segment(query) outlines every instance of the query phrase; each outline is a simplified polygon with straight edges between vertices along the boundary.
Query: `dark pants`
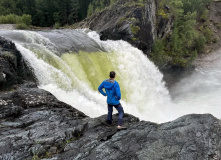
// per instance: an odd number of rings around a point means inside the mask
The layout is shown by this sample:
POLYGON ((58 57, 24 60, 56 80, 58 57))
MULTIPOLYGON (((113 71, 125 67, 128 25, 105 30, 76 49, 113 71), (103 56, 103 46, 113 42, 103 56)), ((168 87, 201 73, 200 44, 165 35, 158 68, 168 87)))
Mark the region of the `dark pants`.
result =
POLYGON ((107 121, 110 123, 112 123, 112 116, 113 110, 113 106, 117 109, 119 115, 118 118, 118 125, 120 125, 121 127, 122 124, 124 112, 123 108, 120 103, 118 105, 112 105, 108 104, 108 112, 107 121))

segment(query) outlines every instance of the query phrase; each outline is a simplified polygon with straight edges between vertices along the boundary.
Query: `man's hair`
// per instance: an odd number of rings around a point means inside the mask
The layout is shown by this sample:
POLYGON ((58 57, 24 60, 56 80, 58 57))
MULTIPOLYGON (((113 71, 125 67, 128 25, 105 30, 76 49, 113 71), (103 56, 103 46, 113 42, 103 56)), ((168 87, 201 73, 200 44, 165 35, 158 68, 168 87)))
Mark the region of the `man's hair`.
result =
POLYGON ((111 77, 109 78, 115 78, 116 73, 113 71, 111 71, 109 76, 111 77))

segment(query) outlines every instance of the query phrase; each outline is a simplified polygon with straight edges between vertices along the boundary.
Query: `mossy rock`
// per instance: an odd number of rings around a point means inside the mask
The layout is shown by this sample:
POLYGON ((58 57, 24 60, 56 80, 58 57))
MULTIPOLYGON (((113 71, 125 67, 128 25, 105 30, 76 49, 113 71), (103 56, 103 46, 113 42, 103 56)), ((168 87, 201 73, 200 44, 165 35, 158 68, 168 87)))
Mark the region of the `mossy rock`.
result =
POLYGON ((131 31, 134 35, 137 34, 140 29, 140 28, 141 27, 132 25, 130 26, 131 30, 131 31))

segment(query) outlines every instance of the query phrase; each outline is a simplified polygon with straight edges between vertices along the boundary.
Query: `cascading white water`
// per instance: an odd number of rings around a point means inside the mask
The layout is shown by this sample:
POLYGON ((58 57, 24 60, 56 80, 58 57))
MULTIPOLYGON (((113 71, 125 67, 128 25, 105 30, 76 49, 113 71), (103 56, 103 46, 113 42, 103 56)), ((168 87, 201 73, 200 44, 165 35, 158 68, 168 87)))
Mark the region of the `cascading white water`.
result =
MULTIPOLYGON (((175 100, 171 101, 169 94, 162 80, 163 76, 150 60, 139 50, 133 47, 125 41, 100 41, 98 33, 92 32, 84 33, 87 31, 79 30, 78 37, 72 41, 77 41, 80 35, 88 41, 84 45, 82 40, 76 43, 81 44, 81 48, 85 48, 89 44, 93 44, 94 48, 99 48, 99 52, 89 53, 85 52, 73 53, 63 53, 61 57, 56 55, 60 55, 58 46, 50 39, 45 37, 47 32, 42 33, 27 31, 0 31, 0 35, 10 39, 15 42, 16 46, 33 70, 39 82, 39 87, 48 91, 55 95, 58 99, 67 103, 78 109, 91 117, 95 117, 107 113, 106 98, 99 94, 97 90, 98 85, 108 76, 110 70, 114 70, 118 73, 116 79, 119 83, 123 94, 121 102, 125 112, 139 117, 140 119, 157 122, 165 122, 176 118, 185 114, 194 113, 211 113, 219 117, 220 113, 218 111, 220 101, 215 99, 221 94, 220 84, 221 80, 220 76, 219 66, 214 70, 207 69, 204 73, 213 74, 207 81, 205 77, 198 76, 198 72, 191 77, 177 84, 172 90, 175 100), (203 82, 198 80, 203 79, 203 82), (207 86, 205 90, 202 89, 207 86), (215 86, 216 91, 213 90, 215 86)), ((61 31, 56 31, 56 36, 61 34, 67 37, 64 33, 75 35, 76 31, 65 30, 61 31)), ((49 34, 55 36, 53 31, 49 34)), ((66 50, 65 47, 61 50, 66 50)))

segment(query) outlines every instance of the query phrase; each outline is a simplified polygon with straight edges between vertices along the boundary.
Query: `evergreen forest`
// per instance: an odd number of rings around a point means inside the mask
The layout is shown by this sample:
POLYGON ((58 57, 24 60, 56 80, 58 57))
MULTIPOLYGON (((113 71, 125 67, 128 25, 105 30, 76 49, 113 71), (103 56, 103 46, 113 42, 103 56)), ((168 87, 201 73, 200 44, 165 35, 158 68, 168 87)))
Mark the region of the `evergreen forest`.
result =
POLYGON ((110 5, 110 4, 115 2, 117 0, 1 0, 0 2, 0 23, 7 23, 16 16, 29 15, 31 16, 31 23, 33 26, 48 27, 53 27, 55 24, 60 26, 69 25, 80 21, 88 16, 93 14, 93 13, 101 10, 110 5))

